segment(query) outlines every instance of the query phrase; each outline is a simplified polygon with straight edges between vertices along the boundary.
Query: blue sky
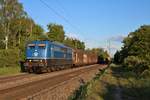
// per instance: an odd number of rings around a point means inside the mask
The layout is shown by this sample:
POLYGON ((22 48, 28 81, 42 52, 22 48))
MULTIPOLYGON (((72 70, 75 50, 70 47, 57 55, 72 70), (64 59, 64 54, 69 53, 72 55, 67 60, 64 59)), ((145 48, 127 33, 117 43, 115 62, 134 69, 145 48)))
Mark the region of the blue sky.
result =
POLYGON ((150 24, 150 0, 42 0, 45 2, 51 7, 58 13, 62 16, 66 18, 74 27, 64 21, 61 17, 57 16, 54 12, 47 7, 38 0, 19 0, 23 5, 25 9, 29 16, 35 20, 35 22, 39 24, 46 30, 47 26, 47 24, 51 23, 55 23, 63 25, 66 33, 69 36, 75 37, 82 40, 82 41, 86 42, 86 46, 90 48, 95 47, 100 47, 107 48, 108 45, 107 40, 112 40, 111 45, 114 49, 113 51, 120 48, 121 46, 121 42, 119 41, 115 41, 115 39, 119 39, 118 38, 123 36, 127 36, 128 33, 133 31, 140 27, 142 25, 146 24, 150 24))

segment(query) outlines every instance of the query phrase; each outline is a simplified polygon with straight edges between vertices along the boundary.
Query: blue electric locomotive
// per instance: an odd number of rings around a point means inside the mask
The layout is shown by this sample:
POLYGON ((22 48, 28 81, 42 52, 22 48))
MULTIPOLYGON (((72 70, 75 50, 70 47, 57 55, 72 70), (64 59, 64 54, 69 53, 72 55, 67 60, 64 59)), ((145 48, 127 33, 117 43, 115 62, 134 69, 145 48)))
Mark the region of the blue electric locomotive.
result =
POLYGON ((66 46, 62 44, 46 40, 47 41, 33 41, 27 44, 26 47, 26 60, 24 64, 24 65, 26 68, 28 72, 34 72, 39 73, 43 71, 44 70, 49 71, 47 72, 52 71, 53 71, 67 68, 72 66, 73 65, 73 61, 72 52, 73 52, 72 48, 66 46))

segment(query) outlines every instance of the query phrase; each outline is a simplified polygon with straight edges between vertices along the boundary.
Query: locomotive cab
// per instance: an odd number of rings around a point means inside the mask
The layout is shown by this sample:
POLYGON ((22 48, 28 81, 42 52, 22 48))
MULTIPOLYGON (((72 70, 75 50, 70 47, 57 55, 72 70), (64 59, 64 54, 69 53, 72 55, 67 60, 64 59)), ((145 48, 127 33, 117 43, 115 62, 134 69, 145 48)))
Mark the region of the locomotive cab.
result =
POLYGON ((24 65, 25 65, 28 71, 28 72, 32 72, 33 71, 38 72, 36 71, 41 72, 39 71, 43 69, 40 68, 46 68, 47 64, 46 57, 47 59, 47 49, 48 45, 46 41, 34 41, 32 42, 27 44, 26 47, 26 61, 24 65))

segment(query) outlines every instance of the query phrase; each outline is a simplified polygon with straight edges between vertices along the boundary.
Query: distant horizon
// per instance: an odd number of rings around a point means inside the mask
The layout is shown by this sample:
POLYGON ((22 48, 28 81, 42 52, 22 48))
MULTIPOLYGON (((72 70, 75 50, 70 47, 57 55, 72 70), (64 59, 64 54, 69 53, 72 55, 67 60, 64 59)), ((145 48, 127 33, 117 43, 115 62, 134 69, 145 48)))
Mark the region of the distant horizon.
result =
POLYGON ((52 8, 52 10, 50 9, 41 2, 41 0, 38 0, 34 3, 28 0, 19 0, 23 5, 25 10, 27 13, 35 22, 43 27, 46 32, 47 30, 47 24, 52 23, 54 23, 63 25, 65 31, 67 36, 77 38, 86 43, 86 48, 92 48, 99 47, 104 48, 108 50, 108 45, 109 47, 108 41, 111 41, 110 48, 112 47, 112 51, 111 49, 112 54, 118 50, 119 50, 122 45, 121 43, 122 37, 126 37, 129 33, 134 31, 138 29, 140 26, 145 25, 149 25, 150 23, 150 12, 149 14, 150 8, 150 0, 131 0, 124 0, 126 1, 120 0, 88 0, 64 0, 63 2, 60 0, 44 0, 44 1, 48 6, 52 8), (55 11, 60 15, 62 16, 60 18, 56 13, 55 15, 55 11), (64 17, 70 24, 67 23, 63 18, 64 17))

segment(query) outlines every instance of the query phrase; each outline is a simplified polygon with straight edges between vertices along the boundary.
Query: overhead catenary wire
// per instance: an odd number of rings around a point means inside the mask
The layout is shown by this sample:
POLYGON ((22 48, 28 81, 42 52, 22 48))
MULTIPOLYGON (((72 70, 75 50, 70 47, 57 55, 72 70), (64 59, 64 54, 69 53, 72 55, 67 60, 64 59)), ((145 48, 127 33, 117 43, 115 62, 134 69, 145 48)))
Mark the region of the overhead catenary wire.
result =
POLYGON ((44 1, 42 0, 38 0, 49 9, 56 15, 63 20, 74 29, 78 31, 80 30, 74 25, 66 18, 59 13, 49 5, 44 1))
POLYGON ((71 17, 69 13, 68 15, 68 13, 62 4, 59 0, 55 0, 55 1, 57 4, 57 6, 58 4, 61 9, 60 10, 64 12, 62 13, 66 13, 64 14, 68 16, 71 17))

